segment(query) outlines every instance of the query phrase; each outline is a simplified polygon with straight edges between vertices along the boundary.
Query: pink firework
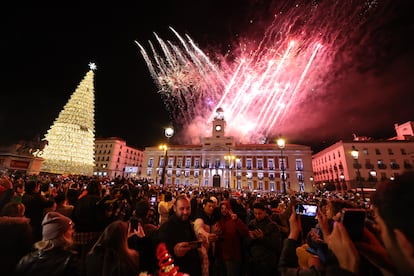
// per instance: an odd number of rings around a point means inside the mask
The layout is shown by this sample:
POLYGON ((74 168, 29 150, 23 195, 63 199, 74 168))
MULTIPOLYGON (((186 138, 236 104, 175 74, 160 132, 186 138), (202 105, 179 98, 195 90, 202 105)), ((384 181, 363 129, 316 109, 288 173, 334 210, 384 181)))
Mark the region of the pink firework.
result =
POLYGON ((323 3, 304 1, 293 6, 289 2, 281 3, 277 0, 278 6, 273 7, 274 19, 265 30, 261 40, 256 45, 246 36, 239 42, 240 47, 232 52, 233 58, 231 63, 227 61, 218 54, 205 54, 188 35, 182 36, 171 27, 177 42, 165 41, 155 34, 157 48, 150 42, 151 55, 141 44, 137 43, 165 104, 176 124, 181 125, 187 138, 184 142, 198 142, 200 137, 206 136, 210 130, 210 124, 215 110, 219 107, 223 108, 227 125, 226 134, 238 137, 239 142, 263 142, 276 134, 284 132, 287 125, 296 124, 295 117, 309 98, 318 95, 329 93, 327 89, 328 79, 332 82, 352 61, 352 51, 366 35, 359 30, 367 21, 376 8, 376 1, 353 3, 358 1, 320 1, 323 3))

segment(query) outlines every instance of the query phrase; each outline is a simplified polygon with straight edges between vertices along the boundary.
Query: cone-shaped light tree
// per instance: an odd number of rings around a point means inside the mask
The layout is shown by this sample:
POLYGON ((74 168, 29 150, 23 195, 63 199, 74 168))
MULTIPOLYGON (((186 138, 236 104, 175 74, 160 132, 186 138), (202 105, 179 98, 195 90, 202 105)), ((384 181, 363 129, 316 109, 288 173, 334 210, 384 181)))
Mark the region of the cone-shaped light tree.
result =
POLYGON ((41 172, 46 172, 59 174, 92 175, 94 164, 94 102, 94 71, 97 65, 90 63, 90 69, 87 73, 55 120, 53 124, 46 134, 44 139, 48 142, 41 157, 45 159, 42 165, 41 172))

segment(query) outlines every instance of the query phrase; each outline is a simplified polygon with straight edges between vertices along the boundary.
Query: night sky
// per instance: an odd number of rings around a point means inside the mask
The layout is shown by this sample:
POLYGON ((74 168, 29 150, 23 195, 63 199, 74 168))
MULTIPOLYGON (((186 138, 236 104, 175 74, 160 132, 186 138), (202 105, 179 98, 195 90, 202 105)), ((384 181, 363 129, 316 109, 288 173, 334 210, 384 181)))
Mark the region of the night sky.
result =
MULTIPOLYGON (((272 17, 273 1, 221 0, 197 1, 181 0, 156 0, 122 7, 108 6, 85 6, 75 8, 36 7, 12 7, 0 17, 2 40, 0 50, 2 70, 0 76, 2 103, 0 111, 0 145, 10 145, 23 139, 28 140, 38 135, 43 137, 88 70, 88 62, 95 62, 98 68, 95 74, 95 137, 117 136, 125 139, 129 145, 141 148, 158 144, 164 140, 163 128, 172 123, 135 41, 145 44, 148 40, 154 40, 153 31, 165 39, 171 37, 170 26, 179 32, 189 34, 203 50, 227 51, 237 44, 236 40, 242 36, 258 39, 267 20, 272 17)), ((371 22, 375 28, 360 31, 369 33, 369 40, 358 49, 355 42, 349 50, 349 58, 359 65, 352 68, 343 68, 332 73, 333 84, 329 86, 330 93, 308 99, 293 125, 302 130, 286 128, 288 142, 310 144, 314 149, 342 139, 352 139, 352 133, 375 138, 386 138, 394 135, 393 124, 413 120, 414 64, 414 38, 413 1, 390 1, 375 1, 386 11, 380 22, 371 22), (344 73, 337 77, 339 71, 344 73)))

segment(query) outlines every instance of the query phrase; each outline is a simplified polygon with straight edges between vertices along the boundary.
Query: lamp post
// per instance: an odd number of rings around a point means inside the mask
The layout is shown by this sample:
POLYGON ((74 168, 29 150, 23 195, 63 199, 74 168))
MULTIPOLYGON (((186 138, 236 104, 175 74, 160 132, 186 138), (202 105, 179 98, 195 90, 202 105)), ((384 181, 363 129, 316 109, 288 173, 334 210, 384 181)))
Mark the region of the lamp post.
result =
POLYGON ((309 179, 311 183, 313 191, 315 190, 314 177, 312 176, 310 176, 309 179))
POLYGON ((239 189, 238 182, 239 184, 238 178, 239 180, 238 171, 238 167, 241 160, 239 159, 241 158, 237 158, 235 159, 236 165, 236 176, 235 183, 236 181, 235 186, 238 190, 239 189))
POLYGON ((353 157, 354 158, 355 166, 357 170, 357 185, 360 184, 361 186, 361 191, 363 199, 364 203, 365 202, 364 185, 361 180, 360 175, 359 165, 358 161, 359 155, 359 151, 354 147, 356 146, 352 146, 352 149, 351 154, 353 157))
POLYGON ((164 185, 165 179, 165 173, 166 167, 168 146, 165 144, 163 144, 159 146, 160 151, 161 150, 163 150, 163 154, 164 158, 162 166, 162 170, 161 174, 160 185, 164 185))
MULTIPOLYGON (((165 179, 167 160, 168 156, 167 155, 168 149, 168 145, 167 144, 163 144, 159 146, 160 149, 164 151, 164 160, 162 168, 162 172, 161 177, 160 184, 163 185, 165 184, 165 179)), ((170 127, 166 127, 164 130, 164 134, 168 141, 168 143, 170 139, 174 134, 174 128, 170 127)))
POLYGON ((340 177, 339 175, 341 182, 341 190, 345 190, 344 181, 345 183, 345 177, 342 171, 340 175, 340 177))
POLYGON ((280 150, 281 154, 281 161, 280 166, 281 164, 282 177, 281 175, 282 183, 282 190, 283 194, 285 194, 287 193, 285 177, 285 167, 284 160, 283 151, 285 147, 285 140, 281 137, 277 140, 277 144, 280 150))
MULTIPOLYGON (((230 150, 229 148, 229 152, 228 154, 224 156, 224 158, 226 161, 228 165, 229 173, 230 171, 229 176, 229 187, 231 182, 232 167, 233 166, 231 166, 233 162, 236 158, 235 156, 231 154, 230 150)), ((228 186, 227 188, 229 188, 228 186)))

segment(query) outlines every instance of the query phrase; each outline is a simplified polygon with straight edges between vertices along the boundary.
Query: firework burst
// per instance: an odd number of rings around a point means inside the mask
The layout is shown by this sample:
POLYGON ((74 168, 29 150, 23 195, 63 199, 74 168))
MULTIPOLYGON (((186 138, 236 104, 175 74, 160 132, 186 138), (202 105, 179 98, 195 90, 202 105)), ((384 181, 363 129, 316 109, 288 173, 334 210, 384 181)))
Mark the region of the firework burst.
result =
POLYGON ((188 35, 181 35, 171 27, 176 42, 162 40, 158 35, 154 34, 157 42, 156 47, 150 40, 148 52, 141 44, 137 43, 166 106, 176 124, 182 125, 184 129, 191 130, 197 129, 197 133, 188 131, 185 136, 194 141, 203 136, 210 130, 210 123, 215 110, 219 107, 224 108, 227 125, 227 134, 238 137, 240 142, 256 142, 263 141, 275 134, 283 132, 283 127, 288 124, 295 124, 295 114, 313 93, 323 94, 327 85, 344 72, 346 67, 352 66, 352 51, 367 35, 360 30, 378 5, 376 1, 359 2, 355 1, 316 1, 312 2, 304 1, 294 5, 278 2, 278 6, 273 7, 274 17, 257 44, 250 41, 247 37, 240 40, 240 47, 234 50, 232 63, 220 58, 220 54, 205 54, 188 35))

